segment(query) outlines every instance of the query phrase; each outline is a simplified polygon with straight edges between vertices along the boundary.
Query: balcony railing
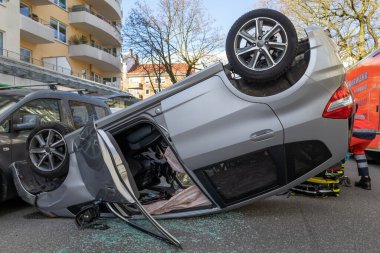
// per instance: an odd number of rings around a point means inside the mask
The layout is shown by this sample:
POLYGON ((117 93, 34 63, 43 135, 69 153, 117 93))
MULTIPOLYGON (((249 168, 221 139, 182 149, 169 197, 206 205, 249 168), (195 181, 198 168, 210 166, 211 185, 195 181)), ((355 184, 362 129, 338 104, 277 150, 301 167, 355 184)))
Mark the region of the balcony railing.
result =
POLYGON ((94 43, 88 43, 87 41, 87 37, 83 35, 80 37, 75 36, 70 37, 69 42, 70 45, 88 45, 95 48, 99 49, 115 57, 117 57, 117 55, 114 51, 113 53, 113 49, 111 48, 102 47, 101 45, 94 43), (80 40, 84 37, 85 39, 85 41, 84 42, 80 40))
POLYGON ((54 41, 54 32, 49 23, 46 21, 40 18, 36 15, 35 14, 25 15, 22 12, 20 15, 21 19, 20 34, 21 38, 22 38, 32 43, 36 44, 40 44, 53 43, 54 41))
POLYGON ((69 45, 69 57, 77 59, 83 62, 86 62, 90 64, 104 72, 108 72, 113 73, 115 72, 120 73, 121 71, 121 58, 104 50, 98 48, 92 45, 88 44, 80 44, 76 45, 69 45))
POLYGON ((0 59, 3 57, 13 60, 19 61, 25 63, 44 68, 48 70, 54 71, 62 74, 69 75, 83 79, 103 84, 105 85, 109 83, 110 82, 102 79, 104 78, 100 77, 97 77, 93 75, 88 75, 80 73, 76 73, 74 72, 70 69, 62 67, 61 66, 45 62, 41 60, 29 57, 25 57, 20 54, 6 49, 1 49, 0 47, 0 59))
POLYGON ((47 21, 38 17, 38 15, 37 15, 33 13, 32 13, 29 15, 28 16, 23 14, 24 13, 21 13, 22 15, 31 19, 37 22, 49 27, 50 29, 50 22, 47 21))
POLYGON ((109 24, 114 27, 119 34, 121 33, 121 29, 120 24, 118 25, 116 25, 111 21, 107 19, 103 16, 94 11, 87 8, 86 6, 82 5, 76 5, 69 8, 69 12, 78 12, 85 11, 101 19, 109 24))

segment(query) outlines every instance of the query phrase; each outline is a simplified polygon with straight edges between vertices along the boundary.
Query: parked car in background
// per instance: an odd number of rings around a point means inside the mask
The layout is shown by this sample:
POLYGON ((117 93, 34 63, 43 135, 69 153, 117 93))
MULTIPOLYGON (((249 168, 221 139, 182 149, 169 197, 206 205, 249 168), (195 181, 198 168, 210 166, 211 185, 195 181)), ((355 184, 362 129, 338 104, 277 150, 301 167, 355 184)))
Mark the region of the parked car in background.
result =
POLYGON ((36 175, 27 163, 15 163, 12 169, 19 195, 47 215, 75 217, 79 227, 91 224, 100 214, 99 204, 103 204, 119 218, 146 232, 136 224, 132 224, 132 219, 145 216, 161 233, 166 240, 180 248, 180 242, 159 225, 155 218, 175 218, 213 213, 240 207, 264 198, 285 192, 340 161, 347 151, 354 106, 354 101, 344 80, 345 72, 337 53, 336 46, 325 30, 314 27, 306 27, 307 38, 298 40, 296 31, 289 19, 279 12, 266 9, 252 11, 238 19, 231 29, 227 38, 226 47, 229 63, 224 67, 220 62, 191 76, 155 95, 72 133, 65 137, 69 155, 68 174, 63 177, 52 179, 36 175))
POLYGON ((48 89, 39 90, 39 91, 14 87, 7 88, 0 88, 0 202, 17 196, 9 168, 10 164, 16 161, 25 160, 29 160, 36 171, 48 176, 53 172, 53 176, 60 175, 64 175, 65 171, 62 171, 63 164, 68 162, 64 158, 67 151, 64 143, 63 136, 68 133, 83 126, 90 121, 97 120, 111 113, 108 107, 102 100, 74 93, 48 89), (34 139, 28 139, 30 132, 34 133, 34 139), (44 159, 37 159, 41 154, 44 159))
MULTIPOLYGON (((358 105, 358 110, 357 115, 360 115, 372 122, 372 125, 375 126, 378 132, 380 131, 380 55, 380 48, 377 49, 352 67, 347 71, 346 78, 347 83, 358 105)), ((366 151, 367 157, 370 160, 380 160, 380 136, 378 135, 369 145, 366 151)))

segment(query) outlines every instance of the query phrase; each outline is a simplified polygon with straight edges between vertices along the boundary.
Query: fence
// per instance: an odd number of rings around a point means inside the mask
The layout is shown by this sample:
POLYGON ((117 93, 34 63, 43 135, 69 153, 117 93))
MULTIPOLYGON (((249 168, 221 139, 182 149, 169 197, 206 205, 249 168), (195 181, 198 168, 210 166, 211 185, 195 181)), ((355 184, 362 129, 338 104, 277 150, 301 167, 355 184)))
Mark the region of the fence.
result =
POLYGON ((103 78, 99 77, 94 74, 92 75, 88 75, 80 73, 76 73, 74 72, 70 69, 62 67, 61 66, 50 63, 37 59, 29 57, 24 57, 26 56, 6 49, 1 49, 0 47, 0 58, 3 57, 14 60, 41 67, 55 72, 76 77, 110 86, 115 86, 114 82, 110 85, 110 84, 108 80, 103 80, 103 78))

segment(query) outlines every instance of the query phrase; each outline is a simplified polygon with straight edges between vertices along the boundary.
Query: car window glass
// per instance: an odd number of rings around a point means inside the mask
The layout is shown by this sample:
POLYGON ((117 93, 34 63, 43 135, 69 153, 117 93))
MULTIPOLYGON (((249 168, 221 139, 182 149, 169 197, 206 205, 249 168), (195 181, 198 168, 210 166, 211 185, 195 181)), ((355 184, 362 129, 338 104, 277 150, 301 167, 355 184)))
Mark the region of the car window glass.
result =
POLYGON ((93 106, 90 104, 85 103, 76 101, 69 101, 69 103, 74 123, 75 128, 79 128, 87 124, 87 123, 97 119, 96 114, 94 111, 93 106))
POLYGON ((95 110, 95 114, 96 120, 104 117, 107 115, 106 110, 105 108, 97 106, 94 106, 95 110))
POLYGON ((35 115, 39 116, 39 119, 41 124, 49 122, 54 122, 61 121, 59 109, 59 105, 58 100, 54 99, 39 99, 30 102, 26 104, 18 110, 18 112, 14 114, 14 118, 17 123, 34 123, 29 121, 36 119, 31 115, 35 115))
POLYGON ((0 116, 3 113, 8 109, 14 105, 22 98, 21 96, 13 95, 0 95, 0 116))
POLYGON ((10 129, 10 127, 9 120, 7 120, 1 124, 0 127, 0 133, 8 133, 10 129))

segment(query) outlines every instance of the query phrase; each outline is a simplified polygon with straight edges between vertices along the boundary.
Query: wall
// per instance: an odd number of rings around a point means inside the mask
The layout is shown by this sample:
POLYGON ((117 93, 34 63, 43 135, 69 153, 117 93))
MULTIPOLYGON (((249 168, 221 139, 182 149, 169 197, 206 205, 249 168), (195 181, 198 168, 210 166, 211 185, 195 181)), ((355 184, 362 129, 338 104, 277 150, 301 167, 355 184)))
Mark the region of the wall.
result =
POLYGON ((8 1, 3 1, 6 3, 0 4, 0 31, 4 33, 4 48, 13 52, 19 54, 20 50, 20 31, 19 33, 21 23, 20 10, 20 4, 19 0, 12 0, 8 1))

